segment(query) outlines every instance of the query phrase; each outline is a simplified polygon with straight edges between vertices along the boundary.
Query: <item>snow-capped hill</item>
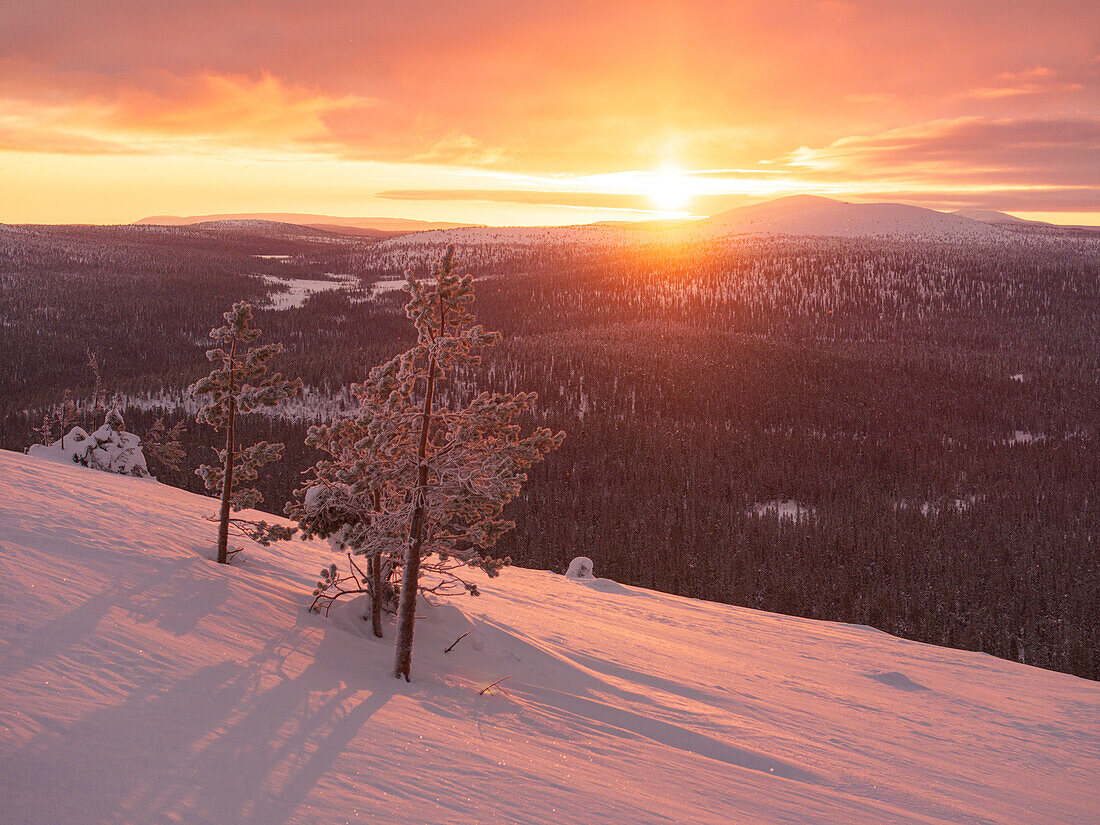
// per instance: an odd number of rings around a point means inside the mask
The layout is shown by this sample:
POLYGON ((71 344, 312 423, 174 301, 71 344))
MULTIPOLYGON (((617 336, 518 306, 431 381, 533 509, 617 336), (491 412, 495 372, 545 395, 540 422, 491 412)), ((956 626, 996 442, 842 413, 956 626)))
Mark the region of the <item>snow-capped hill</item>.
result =
POLYGON ((666 222, 642 222, 635 226, 627 222, 612 222, 560 227, 472 227, 412 233, 382 241, 381 247, 402 250, 453 243, 463 246, 494 246, 502 248, 554 244, 625 245, 659 243, 663 240, 706 242, 732 236, 778 235, 828 237, 902 237, 920 240, 1005 241, 1014 237, 998 226, 968 217, 897 203, 852 204, 818 196, 796 195, 738 208, 701 220, 666 222))
POLYGON ((800 195, 781 198, 763 203, 737 208, 714 216, 700 223, 699 228, 717 235, 753 234, 842 237, 882 237, 899 236, 930 239, 999 240, 1008 237, 998 228, 969 218, 914 206, 894 203, 848 203, 817 196, 800 195))
POLYGON ((0 823, 52 823, 523 823, 529 825, 616 823, 1069 823, 1095 821, 1100 753, 1100 684, 971 653, 906 642, 867 628, 798 619, 656 593, 598 578, 580 577, 517 569, 478 582, 484 596, 453 599, 420 609, 411 685, 391 679, 392 638, 373 640, 360 603, 339 603, 328 618, 305 612, 318 569, 336 559, 317 542, 248 547, 233 567, 213 564, 215 500, 139 480, 0 451, 0 823))
POLYGON ((214 222, 252 222, 289 224, 344 233, 348 230, 365 230, 388 234, 460 227, 468 224, 449 222, 437 222, 385 217, 343 217, 317 214, 297 213, 231 213, 191 216, 158 215, 139 219, 134 225, 149 224, 178 226, 214 222))
POLYGON ((1010 224, 1019 225, 1052 226, 1050 223, 1023 219, 1006 213, 994 210, 974 210, 957 210, 950 213, 982 222, 993 224, 1010 224))

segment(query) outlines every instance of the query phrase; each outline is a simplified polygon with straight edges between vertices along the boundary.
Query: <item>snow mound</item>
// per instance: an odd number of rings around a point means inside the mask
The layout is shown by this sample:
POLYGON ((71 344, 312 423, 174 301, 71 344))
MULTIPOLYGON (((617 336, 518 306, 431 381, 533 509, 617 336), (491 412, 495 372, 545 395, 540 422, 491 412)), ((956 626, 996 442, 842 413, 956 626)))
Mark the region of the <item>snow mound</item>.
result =
POLYGON ((598 823, 984 823, 1041 825, 1094 821, 1100 756, 1100 684, 977 654, 908 642, 866 628, 787 617, 616 585, 607 590, 548 572, 508 568, 496 579, 476 574, 481 595, 420 605, 411 684, 391 678, 393 626, 375 640, 361 600, 338 601, 328 618, 306 612, 317 569, 337 559, 320 541, 248 546, 232 567, 213 564, 215 500, 139 480, 0 451, 0 822, 33 825, 370 822, 571 825, 598 823))
POLYGON ((139 436, 125 431, 106 423, 89 435, 82 427, 75 427, 59 441, 49 445, 30 445, 28 454, 42 459, 68 464, 76 464, 93 469, 143 478, 150 477, 139 436))
POLYGON ((591 559, 581 556, 573 559, 570 563, 565 574, 566 578, 579 579, 590 579, 594 578, 594 565, 591 559))

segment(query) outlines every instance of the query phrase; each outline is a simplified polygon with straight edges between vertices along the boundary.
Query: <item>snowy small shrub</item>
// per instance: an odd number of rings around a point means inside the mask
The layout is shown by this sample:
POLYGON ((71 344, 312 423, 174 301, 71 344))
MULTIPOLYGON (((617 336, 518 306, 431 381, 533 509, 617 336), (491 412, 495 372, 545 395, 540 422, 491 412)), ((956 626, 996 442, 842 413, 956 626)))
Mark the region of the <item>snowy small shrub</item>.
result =
POLYGON ((144 478, 150 477, 139 437, 132 433, 126 432, 124 419, 117 410, 112 410, 107 414, 104 424, 90 434, 80 427, 73 427, 61 440, 48 445, 33 445, 28 451, 30 455, 53 460, 60 460, 97 470, 144 478))
POLYGON ((594 566, 592 560, 587 557, 575 557, 570 563, 565 574, 566 578, 577 579, 594 579, 594 566))

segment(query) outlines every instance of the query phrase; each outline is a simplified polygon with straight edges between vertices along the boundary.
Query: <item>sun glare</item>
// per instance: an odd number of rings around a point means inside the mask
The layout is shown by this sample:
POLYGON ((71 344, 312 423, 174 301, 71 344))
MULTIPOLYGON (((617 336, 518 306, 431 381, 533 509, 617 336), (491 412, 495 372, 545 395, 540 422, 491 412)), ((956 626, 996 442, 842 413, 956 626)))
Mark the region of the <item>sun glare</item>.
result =
POLYGON ((693 194, 691 183, 688 177, 673 169, 669 168, 660 170, 652 175, 649 182, 649 196, 656 207, 662 211, 673 212, 683 211, 688 205, 693 194))

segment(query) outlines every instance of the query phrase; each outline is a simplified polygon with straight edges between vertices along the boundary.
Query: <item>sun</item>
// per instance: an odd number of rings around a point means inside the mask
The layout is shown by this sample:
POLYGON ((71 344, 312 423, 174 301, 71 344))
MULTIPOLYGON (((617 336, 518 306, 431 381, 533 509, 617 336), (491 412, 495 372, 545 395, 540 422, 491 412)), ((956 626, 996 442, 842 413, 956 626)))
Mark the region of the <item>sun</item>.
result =
POLYGON ((685 210, 694 194, 691 179, 677 170, 669 166, 649 175, 647 181, 648 195, 655 207, 666 212, 680 212, 685 210))

